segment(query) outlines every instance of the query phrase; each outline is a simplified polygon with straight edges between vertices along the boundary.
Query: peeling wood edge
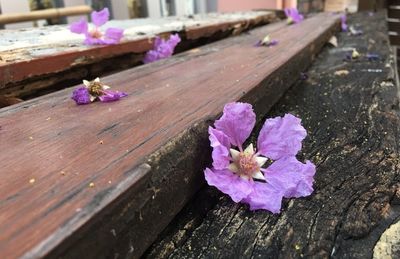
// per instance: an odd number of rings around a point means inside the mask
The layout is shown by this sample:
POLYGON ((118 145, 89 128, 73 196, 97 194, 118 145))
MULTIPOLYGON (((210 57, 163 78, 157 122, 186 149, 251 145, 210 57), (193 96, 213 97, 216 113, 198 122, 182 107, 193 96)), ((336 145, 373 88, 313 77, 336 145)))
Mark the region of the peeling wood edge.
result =
MULTIPOLYGON (((69 52, 65 52, 55 55, 42 57, 36 59, 13 63, 0 65, 0 89, 5 88, 8 83, 16 83, 34 76, 46 75, 63 71, 67 68, 68 69, 87 64, 92 64, 103 59, 130 53, 136 53, 140 54, 146 52, 152 48, 155 37, 147 38, 124 42, 118 44, 105 46, 97 46, 81 51, 69 52), (43 67, 50 64, 53 69, 52 71, 43 71, 43 67), (16 75, 14 71, 30 71, 27 73, 16 75), (58 64, 58 66, 53 65, 58 64)), ((230 22, 213 24, 197 27, 188 27, 186 30, 180 31, 184 39, 191 40, 209 36, 217 32, 232 29, 235 25, 239 24, 240 26, 245 25, 245 30, 258 26, 266 24, 277 16, 273 13, 259 15, 257 18, 246 19, 230 22)), ((159 34, 168 36, 175 31, 167 31, 159 34)))

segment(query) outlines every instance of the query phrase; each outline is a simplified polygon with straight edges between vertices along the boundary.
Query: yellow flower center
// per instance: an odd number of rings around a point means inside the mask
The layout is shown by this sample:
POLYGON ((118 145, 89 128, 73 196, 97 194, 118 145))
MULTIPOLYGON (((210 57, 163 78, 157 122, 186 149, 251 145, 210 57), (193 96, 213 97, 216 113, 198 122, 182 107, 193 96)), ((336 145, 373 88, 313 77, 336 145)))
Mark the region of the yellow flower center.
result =
POLYGON ((260 170, 265 163, 268 159, 264 157, 258 156, 256 155, 252 144, 250 144, 244 151, 240 152, 234 149, 230 149, 231 156, 232 162, 228 167, 229 170, 243 178, 248 180, 253 179, 266 180, 263 174, 260 170))

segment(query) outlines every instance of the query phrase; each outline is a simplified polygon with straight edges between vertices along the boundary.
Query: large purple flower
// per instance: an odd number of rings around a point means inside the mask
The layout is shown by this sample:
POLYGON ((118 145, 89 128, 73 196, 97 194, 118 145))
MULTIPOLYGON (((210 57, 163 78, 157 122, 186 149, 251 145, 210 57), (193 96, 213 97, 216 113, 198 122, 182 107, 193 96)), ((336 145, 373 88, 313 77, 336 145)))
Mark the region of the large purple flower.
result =
POLYGON ((89 25, 87 21, 83 19, 70 25, 70 31, 74 33, 81 34, 85 34, 85 39, 84 43, 87 45, 107 45, 119 43, 123 35, 123 30, 118 28, 108 28, 104 33, 100 30, 100 26, 106 23, 109 19, 109 12, 108 8, 104 8, 104 9, 98 12, 94 11, 91 13, 91 17, 94 27, 89 30, 89 25))
POLYGON ((287 23, 289 24, 300 23, 304 18, 304 16, 300 14, 297 8, 285 8, 284 10, 285 14, 287 17, 287 23))
POLYGON ((174 34, 170 36, 168 40, 161 39, 159 36, 156 37, 154 43, 153 49, 147 52, 143 60, 144 63, 149 63, 162 59, 172 56, 174 50, 177 45, 181 40, 178 34, 174 34))
POLYGON ((277 214, 280 210, 282 198, 302 197, 310 195, 313 191, 313 179, 315 172, 315 165, 309 161, 304 164, 296 159, 296 155, 302 146, 301 142, 306 136, 306 130, 302 127, 300 119, 290 114, 266 120, 259 134, 256 150, 251 143, 244 149, 243 144, 250 135, 256 121, 256 117, 250 104, 244 103, 230 103, 225 105, 222 117, 214 123, 215 128, 209 126, 209 137, 212 148, 213 167, 204 169, 205 177, 209 185, 214 186, 231 197, 233 201, 246 203, 250 205, 250 210, 265 209, 277 214), (266 163, 270 166, 265 167, 266 163))
POLYGON ((110 87, 101 83, 99 78, 94 79, 96 80, 91 81, 83 80, 84 86, 78 88, 73 91, 72 99, 79 105, 91 103, 97 99, 103 102, 109 102, 116 101, 123 97, 128 95, 124 92, 114 91, 110 90, 109 91, 110 87))

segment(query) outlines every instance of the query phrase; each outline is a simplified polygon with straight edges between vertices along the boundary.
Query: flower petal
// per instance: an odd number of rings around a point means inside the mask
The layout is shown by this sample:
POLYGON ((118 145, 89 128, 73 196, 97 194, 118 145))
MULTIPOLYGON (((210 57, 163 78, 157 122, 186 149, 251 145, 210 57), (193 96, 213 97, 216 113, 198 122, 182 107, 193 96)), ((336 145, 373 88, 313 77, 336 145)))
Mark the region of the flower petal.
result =
POLYGON ((301 148, 302 144, 301 143, 307 134, 305 129, 301 124, 301 120, 298 118, 290 114, 287 114, 283 117, 278 117, 267 119, 262 128, 259 135, 257 145, 259 153, 265 156, 274 160, 277 160, 283 157, 290 156, 295 156, 301 148))
POLYGON ((348 28, 347 21, 346 23, 347 19, 346 14, 343 14, 341 17, 341 28, 343 32, 347 32, 348 28))
POLYGON ((254 183, 253 181, 245 180, 229 171, 230 170, 219 170, 206 168, 204 172, 206 181, 210 186, 214 186, 222 192, 230 196, 234 202, 240 202, 250 194, 253 190, 254 183))
POLYGON ((79 34, 83 34, 88 32, 88 24, 86 20, 82 18, 80 21, 75 22, 71 24, 69 28, 71 32, 79 34))
POLYGON ((256 121, 256 116, 253 110, 251 104, 245 103, 235 102, 237 103, 229 103, 225 105, 222 117, 215 122, 215 127, 229 137, 230 143, 235 146, 242 148, 242 145, 247 138, 249 137, 254 126, 256 121))
POLYGON ((98 97, 101 102, 109 102, 116 101, 123 97, 127 96, 127 94, 123 92, 107 90, 103 90, 104 94, 98 97))
POLYGON ((144 63, 146 64, 149 63, 156 61, 160 59, 159 56, 158 52, 153 50, 151 50, 147 52, 144 57, 143 62, 144 63))
POLYGON ((109 12, 108 8, 105 8, 98 12, 94 11, 91 14, 91 21, 98 27, 99 27, 104 24, 109 20, 109 12))
POLYGON ((149 63, 172 56, 174 49, 176 46, 181 40, 178 34, 173 34, 175 35, 171 35, 168 41, 166 41, 157 36, 154 41, 153 49, 147 52, 143 60, 144 63, 149 63))
POLYGON ((266 181, 277 189, 280 189, 286 198, 296 197, 302 197, 310 195, 313 191, 313 185, 314 177, 316 169, 314 164, 312 162, 308 161, 304 164, 299 161, 294 157, 287 157, 276 161, 271 165, 267 168, 263 170, 265 174, 266 181))
POLYGON ((92 37, 89 33, 86 33, 85 36, 84 44, 89 45, 100 45, 105 44, 103 40, 103 39, 96 38, 92 37))
POLYGON ((91 102, 90 97, 90 95, 88 89, 85 87, 79 87, 73 91, 73 94, 71 98, 79 105, 88 104, 91 102))
POLYGON ((263 209, 267 210, 273 213, 278 213, 280 212, 283 195, 281 191, 275 188, 268 183, 254 182, 253 191, 242 201, 250 205, 250 210, 254 210, 263 209))
POLYGON ((104 40, 105 43, 108 44, 115 44, 119 43, 123 35, 124 30, 123 29, 115 28, 108 28, 105 33, 104 40))
POLYGON ((218 170, 227 168, 228 167, 230 162, 229 149, 230 145, 228 137, 222 132, 215 129, 211 127, 210 126, 208 130, 209 134, 209 138, 211 145, 211 147, 213 147, 212 155, 213 161, 213 167, 218 170))
POLYGON ((173 48, 175 48, 178 43, 181 42, 181 38, 180 38, 179 34, 175 33, 177 34, 174 34, 170 35, 168 42, 168 45, 173 48))

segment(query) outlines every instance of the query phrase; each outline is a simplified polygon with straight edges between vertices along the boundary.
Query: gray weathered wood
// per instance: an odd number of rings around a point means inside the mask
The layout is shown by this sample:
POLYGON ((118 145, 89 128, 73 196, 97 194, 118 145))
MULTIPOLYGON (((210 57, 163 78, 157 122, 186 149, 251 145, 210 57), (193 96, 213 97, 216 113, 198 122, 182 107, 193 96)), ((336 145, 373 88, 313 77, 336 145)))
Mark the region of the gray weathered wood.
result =
POLYGON ((341 32, 338 36, 339 48, 326 48, 308 72, 309 79, 298 83, 288 92, 267 117, 279 115, 289 112, 301 117, 309 135, 305 141, 300 158, 313 160, 317 166, 315 191, 310 197, 285 201, 280 216, 263 211, 251 212, 246 205, 235 204, 228 197, 209 187, 199 193, 176 218, 147 252, 146 258, 372 258, 375 249, 375 259, 385 254, 398 255, 395 250, 400 244, 394 236, 398 228, 398 224, 381 236, 386 229, 400 218, 399 166, 400 162, 400 125, 399 92, 394 73, 393 54, 390 50, 384 16, 382 12, 370 18, 367 13, 356 14, 349 19, 350 24, 360 23, 365 33, 362 37, 354 37, 341 32), (342 61, 346 52, 355 47, 363 55, 357 60, 349 62, 342 61), (381 54, 381 61, 368 61, 364 55, 368 52, 381 54), (334 75, 337 70, 348 70, 350 74, 342 76, 334 75), (387 240, 391 240, 387 247, 387 240))

